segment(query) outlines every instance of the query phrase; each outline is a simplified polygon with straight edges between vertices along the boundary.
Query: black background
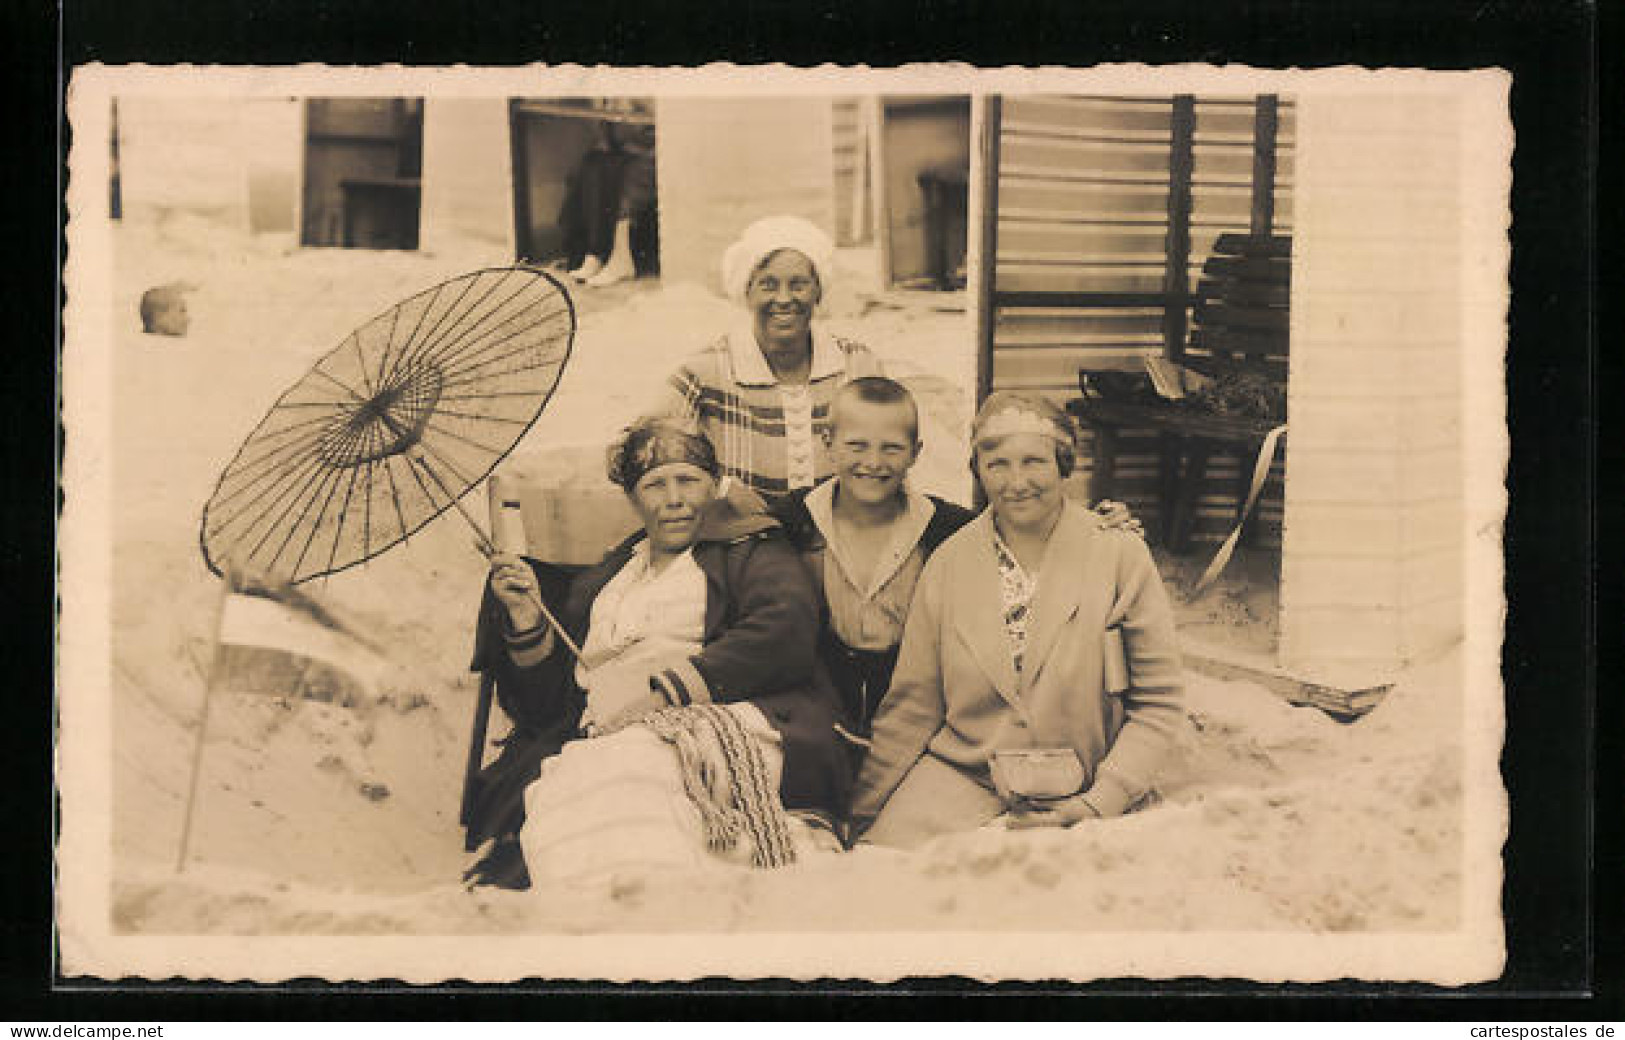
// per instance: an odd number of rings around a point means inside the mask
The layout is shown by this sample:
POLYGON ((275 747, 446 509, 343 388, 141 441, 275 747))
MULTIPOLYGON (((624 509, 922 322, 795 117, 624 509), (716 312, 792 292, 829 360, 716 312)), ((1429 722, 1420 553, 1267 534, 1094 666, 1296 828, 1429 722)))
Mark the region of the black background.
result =
POLYGON ((1619 889, 1625 878, 1618 837, 1620 714, 1608 697, 1618 672, 1618 575, 1597 584, 1598 552, 1616 553, 1625 518, 1619 499, 1620 433, 1599 434, 1601 389, 1618 370, 1617 352, 1594 350, 1593 321, 1617 315, 1616 220, 1599 236, 1594 221, 1617 216, 1617 194, 1593 209, 1599 98, 1619 97, 1618 76, 1595 59, 1618 48, 1616 4, 1434 0, 1354 2, 931 2, 828 5, 732 0, 552 4, 528 0, 477 3, 135 0, 9 0, 1 33, 10 115, 0 195, 14 212, 8 222, 3 431, 5 540, 0 545, 8 613, 4 671, 6 798, 5 911, 0 928, 0 1018, 12 1021, 254 1019, 929 1017, 1554 1019, 1580 1023, 1621 1019, 1619 889), (1500 981, 1459 991, 1357 984, 1263 988, 1230 979, 1150 985, 1127 981, 1064 988, 932 980, 897 987, 716 984, 628 989, 533 986, 529 993, 462 987, 377 993, 378 989, 129 984, 102 990, 56 979, 51 946, 51 670, 55 623, 53 526, 57 507, 55 378, 67 130, 60 111, 67 69, 84 63, 593 64, 688 65, 717 61, 894 65, 948 59, 983 65, 1209 62, 1309 68, 1337 65, 1507 68, 1513 72, 1514 208, 1509 406, 1513 445, 1509 478, 1506 774, 1514 812, 1506 859, 1507 971, 1500 981), (1599 246, 1611 265, 1598 280, 1599 246))

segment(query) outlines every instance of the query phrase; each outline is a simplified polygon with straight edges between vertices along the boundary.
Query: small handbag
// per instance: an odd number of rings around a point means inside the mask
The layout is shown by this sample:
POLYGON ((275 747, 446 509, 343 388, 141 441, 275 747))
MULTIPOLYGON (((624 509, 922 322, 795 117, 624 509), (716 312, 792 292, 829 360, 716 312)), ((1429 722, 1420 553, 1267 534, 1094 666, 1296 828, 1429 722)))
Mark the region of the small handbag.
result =
POLYGON ((1021 801, 1054 801, 1075 795, 1082 790, 1086 779, 1084 765, 1071 748, 1047 748, 1043 749, 1018 749, 995 751, 990 764, 991 778, 1000 797, 1008 805, 1021 801))

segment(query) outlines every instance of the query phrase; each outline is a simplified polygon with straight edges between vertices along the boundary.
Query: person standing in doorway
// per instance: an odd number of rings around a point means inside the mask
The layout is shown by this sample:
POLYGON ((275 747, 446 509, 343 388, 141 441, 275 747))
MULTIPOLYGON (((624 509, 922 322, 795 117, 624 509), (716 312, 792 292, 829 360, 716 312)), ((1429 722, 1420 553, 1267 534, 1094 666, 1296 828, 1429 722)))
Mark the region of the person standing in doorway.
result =
POLYGON ((565 236, 565 255, 571 278, 592 288, 605 287, 635 277, 639 268, 634 256, 634 224, 647 229, 652 224, 656 203, 654 128, 637 122, 601 122, 599 143, 585 154, 569 181, 559 221, 565 236))

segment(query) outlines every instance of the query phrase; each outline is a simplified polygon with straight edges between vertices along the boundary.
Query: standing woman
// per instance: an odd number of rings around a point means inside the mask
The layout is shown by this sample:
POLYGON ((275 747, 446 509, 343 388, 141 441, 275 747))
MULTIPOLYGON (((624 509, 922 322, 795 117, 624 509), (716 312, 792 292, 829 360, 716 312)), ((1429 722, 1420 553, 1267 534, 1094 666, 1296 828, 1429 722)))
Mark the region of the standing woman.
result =
POLYGON ((872 747, 861 768, 852 813, 855 828, 874 844, 910 847, 939 834, 974 829, 1008 811, 1017 826, 1061 826, 1125 813, 1150 792, 1182 714, 1180 668, 1169 601, 1149 552, 1140 536, 1124 528, 1102 528, 1086 509, 1065 499, 1061 485, 1075 463, 1073 431, 1066 413, 1042 397, 1000 391, 987 398, 972 429, 972 464, 990 507, 938 549, 919 580, 891 685, 874 721, 872 747), (1126 682, 1116 681, 1120 661, 1126 665, 1126 682))
POLYGON ((834 245, 824 232, 801 217, 777 216, 755 221, 725 253, 722 265, 724 289, 743 311, 731 329, 680 366, 670 378, 658 412, 693 419, 717 450, 723 473, 734 477, 772 502, 810 488, 834 472, 824 440, 835 393, 852 378, 879 374, 880 365, 864 345, 832 335, 813 320, 816 311, 832 284, 834 245))

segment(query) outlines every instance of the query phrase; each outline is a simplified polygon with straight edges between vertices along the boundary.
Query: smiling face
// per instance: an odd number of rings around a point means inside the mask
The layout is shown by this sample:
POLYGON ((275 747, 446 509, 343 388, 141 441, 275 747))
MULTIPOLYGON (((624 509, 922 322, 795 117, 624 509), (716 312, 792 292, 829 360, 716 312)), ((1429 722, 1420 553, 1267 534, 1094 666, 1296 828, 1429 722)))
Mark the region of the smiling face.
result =
POLYGON ((767 347, 791 345, 807 341, 813 312, 821 297, 821 289, 812 263, 802 253, 789 249, 782 249, 773 253, 760 265, 752 276, 746 292, 746 304, 751 313, 758 342, 767 347))
POLYGON ((658 554, 675 555, 689 548, 697 538, 703 506, 716 496, 716 479, 704 469, 687 462, 673 462, 658 466, 643 475, 632 488, 629 496, 642 521, 652 550, 658 554))
POLYGON ((1059 515, 1064 503, 1061 474, 1054 440, 1038 434, 1017 433, 1006 436, 991 444, 978 445, 976 451, 976 471, 995 517, 1002 527, 1022 533, 1045 535, 1059 515))
POLYGON ((844 395, 834 403, 828 442, 831 459, 841 493, 865 504, 877 504, 899 494, 906 474, 919 456, 916 409, 911 402, 875 403, 844 395))

